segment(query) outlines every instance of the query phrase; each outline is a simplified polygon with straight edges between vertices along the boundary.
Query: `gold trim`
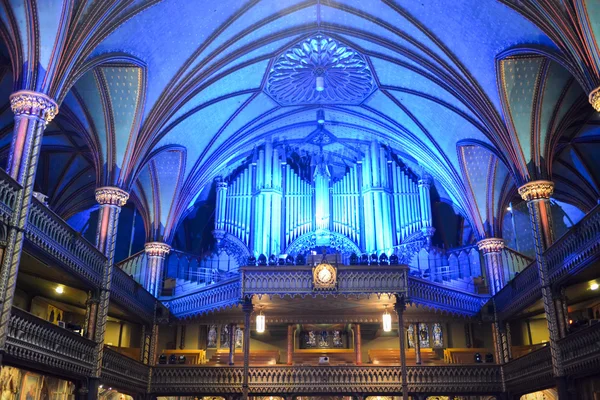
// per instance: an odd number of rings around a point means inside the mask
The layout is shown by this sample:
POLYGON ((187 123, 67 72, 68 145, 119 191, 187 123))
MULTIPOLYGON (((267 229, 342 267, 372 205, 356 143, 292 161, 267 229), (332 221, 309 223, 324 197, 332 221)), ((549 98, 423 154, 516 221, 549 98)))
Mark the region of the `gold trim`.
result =
POLYGON ((149 242, 144 244, 145 252, 150 256, 164 257, 170 252, 171 248, 168 244, 161 242, 149 242))
POLYGON ((590 92, 589 97, 589 101, 590 103, 597 112, 600 112, 600 86, 590 92))
POLYGON ((313 285, 315 289, 333 289, 336 287, 337 279, 337 272, 335 268, 331 265, 325 262, 322 262, 313 268, 313 285), (330 280, 323 280, 319 275, 322 270, 328 270, 330 274, 330 280))
POLYGON ((523 200, 528 201, 542 199, 549 199, 552 194, 553 194, 554 186, 553 182, 549 181, 541 180, 536 181, 532 181, 522 186, 518 190, 518 192, 521 196, 523 200))
POLYGON ((478 249, 485 254, 497 252, 501 252, 505 245, 504 240, 499 238, 487 238, 477 242, 478 249))
POLYGON ((32 91, 23 90, 11 94, 9 98, 12 110, 15 115, 29 115, 36 116, 43 119, 47 123, 51 122, 58 113, 59 109, 57 103, 45 94, 32 91))
POLYGON ((101 205, 115 205, 121 207, 125 205, 129 197, 129 194, 123 190, 117 187, 110 187, 101 187, 96 189, 95 194, 96 201, 101 205))

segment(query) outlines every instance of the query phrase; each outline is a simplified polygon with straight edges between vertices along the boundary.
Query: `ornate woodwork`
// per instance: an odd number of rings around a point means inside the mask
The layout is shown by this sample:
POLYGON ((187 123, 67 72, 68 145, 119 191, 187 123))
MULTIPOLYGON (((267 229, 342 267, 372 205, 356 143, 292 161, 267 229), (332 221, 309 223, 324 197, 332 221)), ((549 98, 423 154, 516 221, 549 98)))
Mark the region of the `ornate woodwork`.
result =
POLYGON ((105 348, 102 360, 102 370, 101 381, 105 386, 116 387, 128 393, 142 393, 146 391, 148 383, 149 371, 149 367, 143 364, 117 352, 109 348, 105 348))

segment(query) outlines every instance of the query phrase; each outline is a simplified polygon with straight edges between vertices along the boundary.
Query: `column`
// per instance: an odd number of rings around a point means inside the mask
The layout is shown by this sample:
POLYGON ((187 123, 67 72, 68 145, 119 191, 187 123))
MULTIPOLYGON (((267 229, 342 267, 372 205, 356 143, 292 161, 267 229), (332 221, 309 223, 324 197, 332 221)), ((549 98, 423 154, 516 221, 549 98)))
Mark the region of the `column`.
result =
POLYGON ((162 291, 162 281, 164 265, 167 254, 170 252, 171 248, 168 244, 160 242, 147 242, 144 247, 147 257, 147 269, 146 290, 156 297, 159 297, 162 291))
POLYGON ((488 279, 488 285, 490 293, 492 296, 499 292, 505 284, 505 280, 502 259, 502 251, 505 245, 503 239, 495 238, 487 238, 477 242, 478 249, 483 253, 488 279))
POLYGON ((249 363, 250 345, 251 323, 251 316, 253 312, 253 306, 251 298, 245 298, 242 306, 242 310, 244 313, 244 326, 243 349, 244 355, 243 372, 242 395, 243 400, 248 400, 248 389, 249 363))
POLYGON ((556 291, 553 295, 555 308, 557 313, 558 326, 561 339, 567 336, 569 324, 567 299, 565 295, 565 288, 563 287, 556 291))
POLYGON ((293 360, 294 342, 293 343, 294 335, 294 326, 291 324, 288 325, 287 342, 287 365, 291 365, 293 364, 293 360))
POLYGON ((413 330, 413 339, 415 348, 415 352, 416 364, 420 365, 422 361, 421 357, 420 346, 420 324, 418 321, 416 324, 416 329, 413 330))
POLYGON ((432 225, 432 216, 430 194, 431 177, 427 174, 424 174, 422 178, 418 182, 418 188, 421 219, 421 229, 426 239, 428 247, 431 245, 431 239, 435 231, 432 225))
POLYGON ((104 336, 107 321, 115 246, 118 222, 118 218, 121 208, 125 204, 129 197, 128 193, 117 187, 103 187, 96 189, 95 195, 96 200, 99 204, 98 224, 96 238, 96 247, 106 256, 107 261, 104 267, 98 305, 96 318, 95 337, 96 347, 94 357, 95 366, 90 379, 90 396, 93 398, 97 397, 97 388, 101 371, 103 350, 104 348, 104 336))
POLYGON ((553 242, 553 236, 552 219, 550 209, 550 197, 553 193, 554 185, 551 181, 532 181, 520 187, 518 191, 522 198, 527 202, 534 241, 536 262, 538 269, 544 307, 548 326, 553 369, 553 373, 557 381, 558 394, 561 399, 567 399, 568 395, 561 352, 557 342, 560 337, 556 309, 554 305, 546 260, 543 253, 553 242))
POLYGON ((18 191, 12 216, 8 228, 6 244, 0 270, 0 300, 2 304, 0 310, 0 351, 3 350, 8 333, 8 324, 10 317, 24 237, 24 230, 28 216, 43 133, 46 126, 55 116, 58 112, 58 105, 45 94, 28 91, 19 91, 10 96, 11 108, 14 114, 14 123, 13 134, 7 167, 7 173, 23 188, 18 191))
POLYGON ((361 329, 360 324, 354 324, 355 332, 355 355, 356 365, 362 365, 362 346, 361 329))
POLYGON ((406 363, 405 344, 405 340, 404 321, 403 314, 406 308, 405 297, 402 295, 397 294, 396 297, 395 310, 397 314, 398 318, 398 330, 399 338, 400 354, 401 374, 402 396, 402 400, 408 400, 407 371, 406 363))
POLYGON ((236 325, 235 323, 231 323, 230 325, 229 323, 229 366, 233 366, 235 362, 235 335, 236 325))
POLYGON ((228 186, 227 182, 220 179, 222 178, 217 178, 216 183, 216 196, 215 219, 215 226, 213 231, 213 235, 217 241, 218 245, 225 235, 226 229, 226 203, 228 186))
POLYGON ((85 337, 90 340, 94 340, 95 334, 95 328, 98 308, 99 300, 98 296, 95 292, 94 294, 90 293, 86 302, 86 312, 84 328, 85 328, 85 337))

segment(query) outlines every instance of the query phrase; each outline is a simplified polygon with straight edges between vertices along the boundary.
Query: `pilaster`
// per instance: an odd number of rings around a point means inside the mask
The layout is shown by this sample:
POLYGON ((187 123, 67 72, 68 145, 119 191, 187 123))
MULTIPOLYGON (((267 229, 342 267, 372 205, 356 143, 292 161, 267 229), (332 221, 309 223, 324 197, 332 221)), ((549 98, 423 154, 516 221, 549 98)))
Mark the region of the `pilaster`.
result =
MULTIPOLYGON (((523 199, 527 202, 534 242, 536 263, 537 263, 542 293, 542 298, 548 326, 553 369, 553 373, 557 380, 557 386, 561 391, 564 374, 563 358, 558 343, 560 336, 557 314, 552 293, 544 251, 552 244, 553 238, 552 219, 550 209, 550 197, 553 193, 554 185, 551 181, 533 181, 521 186, 518 190, 523 199)), ((559 393, 561 399, 564 394, 559 393)))
POLYGON ((8 332, 8 326, 23 245, 24 231, 28 216, 32 199, 33 189, 43 134, 46 126, 58 113, 58 107, 55 101, 43 93, 28 91, 17 91, 10 96, 11 108, 14 114, 14 127, 7 167, 7 172, 21 187, 17 194, 12 216, 8 228, 5 250, 0 269, 0 352, 3 351, 8 332))
POLYGON ((403 314, 406 309, 406 300, 404 295, 396 295, 396 302, 394 307, 398 317, 398 330, 399 338, 401 373, 402 400, 409 400, 408 393, 407 373, 406 358, 405 334, 404 323, 404 319, 403 314))
POLYGON ((502 260, 502 251, 505 245, 504 240, 499 238, 487 238, 477 242, 478 249, 483 253, 486 269, 488 276, 488 284, 491 295, 494 295, 500 291, 506 282, 502 260))
POLYGON ((148 262, 147 270, 146 289, 150 293, 156 297, 160 296, 162 289, 162 279, 165 259, 172 248, 167 244, 162 242, 147 242, 144 247, 146 253, 148 262))

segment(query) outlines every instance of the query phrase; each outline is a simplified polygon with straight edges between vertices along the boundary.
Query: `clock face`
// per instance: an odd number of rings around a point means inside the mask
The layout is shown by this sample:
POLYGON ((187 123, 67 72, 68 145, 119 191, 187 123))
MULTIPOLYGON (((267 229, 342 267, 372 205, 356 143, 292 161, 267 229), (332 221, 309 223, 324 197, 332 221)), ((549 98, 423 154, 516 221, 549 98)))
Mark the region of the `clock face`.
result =
POLYGON ((332 277, 332 275, 328 268, 323 268, 318 271, 318 277, 320 281, 324 283, 328 283, 331 281, 332 277))

